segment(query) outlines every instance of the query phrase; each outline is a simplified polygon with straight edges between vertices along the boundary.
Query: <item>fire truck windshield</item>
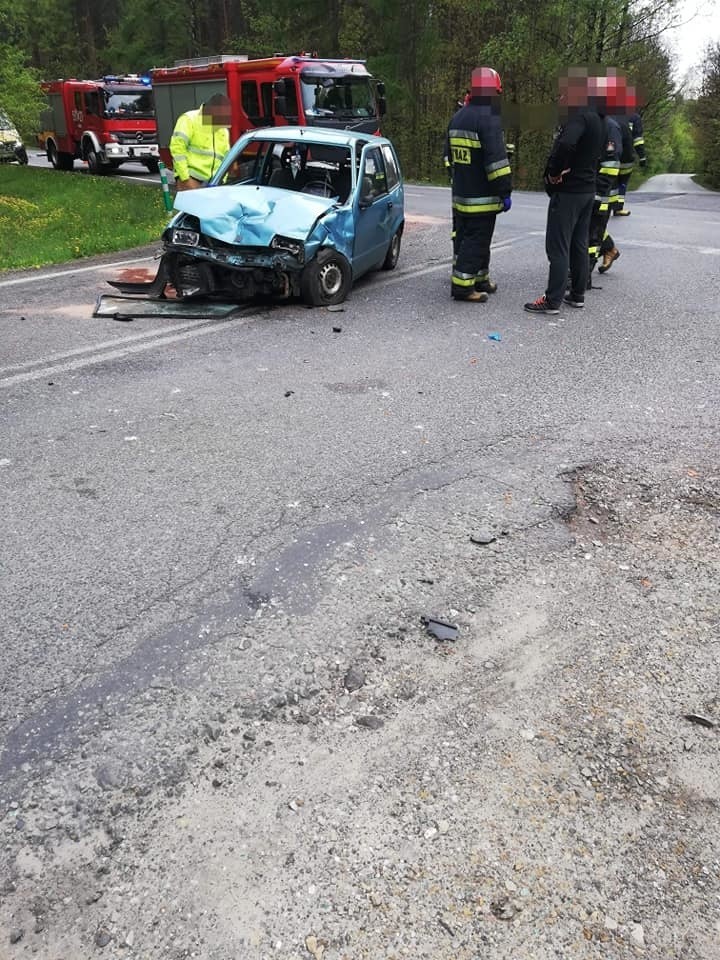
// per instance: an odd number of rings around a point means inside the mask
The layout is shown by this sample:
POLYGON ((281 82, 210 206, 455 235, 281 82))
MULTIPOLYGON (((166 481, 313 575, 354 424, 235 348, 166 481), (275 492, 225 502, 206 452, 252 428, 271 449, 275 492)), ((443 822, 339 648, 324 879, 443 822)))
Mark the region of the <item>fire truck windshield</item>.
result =
POLYGON ((125 118, 144 119, 154 119, 155 114, 151 92, 147 89, 140 91, 123 91, 105 88, 104 93, 105 99, 104 116, 109 119, 125 118))
POLYGON ((304 113, 307 118, 346 120, 350 118, 368 118, 377 116, 374 91, 369 77, 362 76, 325 77, 314 75, 303 75, 301 84, 304 113))

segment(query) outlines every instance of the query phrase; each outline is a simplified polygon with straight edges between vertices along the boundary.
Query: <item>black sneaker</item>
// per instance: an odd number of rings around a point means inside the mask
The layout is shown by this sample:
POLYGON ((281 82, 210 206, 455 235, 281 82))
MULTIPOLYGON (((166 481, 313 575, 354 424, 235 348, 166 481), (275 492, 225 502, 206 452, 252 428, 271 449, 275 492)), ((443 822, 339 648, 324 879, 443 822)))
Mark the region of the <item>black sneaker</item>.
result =
POLYGON ((584 298, 579 298, 570 294, 564 295, 563 302, 566 304, 574 308, 583 308, 585 305, 584 298))
POLYGON ((525 303, 524 308, 527 312, 550 315, 557 315, 559 311, 558 307, 554 306, 547 301, 545 294, 532 302, 525 303))

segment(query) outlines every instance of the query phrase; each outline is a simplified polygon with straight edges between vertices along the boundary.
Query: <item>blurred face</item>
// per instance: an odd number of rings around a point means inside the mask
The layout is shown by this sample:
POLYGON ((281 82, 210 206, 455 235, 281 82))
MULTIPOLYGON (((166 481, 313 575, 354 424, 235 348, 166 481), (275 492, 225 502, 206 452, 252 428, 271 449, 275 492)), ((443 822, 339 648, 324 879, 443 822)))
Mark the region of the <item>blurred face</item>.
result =
POLYGON ((231 123, 231 108, 229 104, 226 105, 214 105, 205 108, 204 113, 206 113, 213 126, 229 127, 231 123))

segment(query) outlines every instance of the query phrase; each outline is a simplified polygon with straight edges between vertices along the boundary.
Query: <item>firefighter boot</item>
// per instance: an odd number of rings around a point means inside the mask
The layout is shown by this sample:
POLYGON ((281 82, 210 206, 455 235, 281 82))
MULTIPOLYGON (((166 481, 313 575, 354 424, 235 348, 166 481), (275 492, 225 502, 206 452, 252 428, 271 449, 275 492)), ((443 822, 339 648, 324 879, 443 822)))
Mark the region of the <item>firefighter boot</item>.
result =
POLYGON ((488 295, 485 291, 474 289, 467 297, 463 298, 464 303, 465 302, 479 303, 488 301, 488 295))
POLYGON ((619 257, 620 253, 615 246, 603 253, 603 264, 598 268, 598 272, 602 274, 606 272, 619 257))
POLYGON ((497 283, 488 279, 475 282, 475 290, 489 294, 494 294, 497 290, 497 283))

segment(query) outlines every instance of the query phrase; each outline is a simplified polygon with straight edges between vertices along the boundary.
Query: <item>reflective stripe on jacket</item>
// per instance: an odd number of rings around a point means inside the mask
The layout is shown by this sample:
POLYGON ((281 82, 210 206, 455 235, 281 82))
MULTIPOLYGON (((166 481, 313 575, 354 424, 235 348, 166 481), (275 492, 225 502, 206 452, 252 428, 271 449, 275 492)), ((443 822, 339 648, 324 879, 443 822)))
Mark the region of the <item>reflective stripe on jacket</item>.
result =
POLYGON ((460 109, 451 120, 446 139, 446 152, 452 172, 452 208, 460 214, 496 214, 503 211, 503 198, 511 195, 511 173, 499 116, 486 105, 480 105, 471 102, 460 109))
POLYGON ((176 179, 185 180, 191 177, 204 182, 208 181, 217 170, 230 146, 228 128, 214 125, 201 107, 182 114, 176 122, 169 146, 170 152, 173 159, 173 168, 176 179))

